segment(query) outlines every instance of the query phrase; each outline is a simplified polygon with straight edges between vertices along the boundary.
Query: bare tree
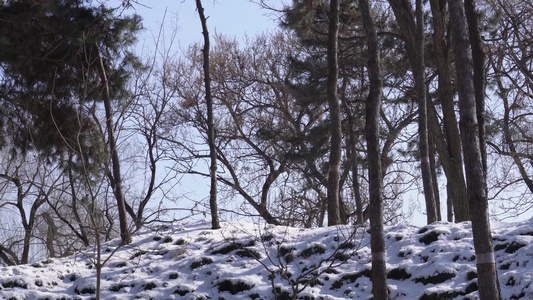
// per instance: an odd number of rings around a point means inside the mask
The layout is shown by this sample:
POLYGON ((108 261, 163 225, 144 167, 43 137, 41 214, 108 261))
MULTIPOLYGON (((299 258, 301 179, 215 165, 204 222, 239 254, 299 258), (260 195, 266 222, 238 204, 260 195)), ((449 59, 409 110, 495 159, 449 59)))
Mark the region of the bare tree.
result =
POLYGON ((202 26, 204 40, 203 55, 203 64, 204 76, 205 94, 207 110, 207 128, 210 163, 210 201, 209 199, 211 214, 212 229, 220 229, 220 224, 218 215, 217 198, 217 156, 215 138, 215 125, 213 119, 213 102, 211 90, 210 63, 210 45, 209 34, 207 26, 207 22, 202 5, 201 0, 196 0, 196 5, 202 26))

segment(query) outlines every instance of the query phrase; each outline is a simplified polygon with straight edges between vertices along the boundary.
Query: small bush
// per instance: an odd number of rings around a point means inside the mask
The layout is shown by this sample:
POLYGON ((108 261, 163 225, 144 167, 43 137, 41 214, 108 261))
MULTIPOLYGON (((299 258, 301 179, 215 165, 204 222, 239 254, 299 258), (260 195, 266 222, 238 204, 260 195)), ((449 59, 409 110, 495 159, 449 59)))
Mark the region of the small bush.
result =
POLYGON ((74 291, 75 291, 75 293, 79 295, 82 294, 94 294, 96 293, 96 289, 93 287, 86 287, 80 290, 79 290, 77 286, 74 291))
POLYGON ((253 285, 250 285, 240 280, 236 282, 235 283, 230 280, 225 280, 223 281, 218 283, 218 287, 220 292, 227 291, 231 293, 233 295, 238 294, 236 293, 247 291, 253 288, 253 285))
POLYGON ((513 254, 514 253, 519 249, 527 245, 523 244, 522 244, 515 242, 513 242, 507 246, 505 250, 505 253, 513 254))
POLYGON ((350 241, 346 241, 344 242, 339 245, 339 249, 351 249, 355 248, 356 245, 352 242, 350 241))
POLYGON ((302 251, 300 254, 298 254, 299 257, 308 258, 315 254, 323 254, 326 250, 327 249, 323 246, 318 244, 316 244, 303 250, 302 251))
POLYGON ((173 241, 172 237, 168 236, 169 237, 165 237, 165 240, 164 238, 163 243, 171 243, 173 241))
POLYGON ((160 241, 162 238, 163 237, 157 236, 156 236, 152 239, 155 241, 160 241))
POLYGON ((111 291, 114 292, 119 292, 122 288, 129 287, 129 285, 121 284, 116 284, 112 286, 108 289, 111 291))
POLYGON ((343 261, 344 262, 349 260, 351 256, 347 254, 339 252, 336 252, 334 256, 335 260, 339 261, 343 261))
POLYGON ((173 273, 169 274, 169 280, 173 280, 178 278, 178 273, 173 273))
POLYGON ((144 250, 140 250, 130 257, 130 260, 134 259, 143 255, 147 253, 148 253, 148 252, 144 250))
POLYGON ((179 288, 172 293, 177 294, 181 296, 184 296, 190 292, 189 290, 188 290, 179 288))
POLYGON ((205 265, 212 264, 213 262, 213 260, 207 257, 203 257, 200 261, 196 261, 191 264, 190 268, 193 270, 205 265))
POLYGON ((268 241, 272 241, 270 240, 274 239, 274 235, 270 234, 265 234, 267 235, 262 235, 261 238, 261 240, 266 242, 268 241))
POLYGON ((260 253, 254 250, 250 249, 243 249, 236 251, 236 253, 235 254, 243 258, 249 258, 256 259, 260 259, 261 257, 260 253))
POLYGON ((444 272, 442 273, 438 273, 432 276, 415 278, 414 281, 416 283, 423 283, 424 285, 431 284, 438 284, 455 277, 457 275, 454 273, 448 273, 444 272))
POLYGON ((412 275, 407 272, 406 271, 405 269, 401 268, 394 268, 396 269, 392 269, 387 275, 387 278, 391 279, 402 280, 408 279, 411 278, 412 275))
POLYGON ((179 246, 183 245, 187 245, 185 244, 189 243, 185 240, 181 238, 177 240, 174 244, 175 245, 181 245, 179 246))
POLYGON ((353 283, 359 278, 363 276, 367 277, 371 277, 371 271, 370 269, 366 269, 356 273, 350 273, 343 276, 338 280, 332 283, 331 289, 335 290, 340 289, 343 285, 345 281, 349 281, 349 282, 353 283))
POLYGON ((280 256, 284 256, 290 253, 295 250, 297 249, 293 247, 287 247, 281 246, 278 251, 280 256))
POLYGON ((227 254, 233 251, 244 248, 243 247, 243 245, 239 243, 230 243, 228 245, 217 250, 212 251, 211 254, 215 255, 218 254, 227 254))
POLYGON ((441 234, 434 231, 430 231, 430 232, 426 234, 419 239, 419 242, 423 243, 426 245, 428 245, 438 240, 438 238, 441 234))
POLYGON ((467 280, 469 281, 478 277, 478 275, 476 271, 469 271, 467 274, 467 280))
POLYGON ((422 228, 418 231, 418 234, 420 234, 424 233, 428 231, 428 228, 424 227, 422 228))
POLYGON ((494 251, 497 251, 505 249, 507 246, 507 244, 498 244, 494 246, 494 251))
POLYGON ((9 281, 1 283, 1 284, 3 287, 4 288, 21 288, 26 289, 28 288, 26 283, 25 283, 21 281, 15 280, 13 281, 9 281))
POLYGON ((148 283, 144 285, 143 284, 143 289, 146 290, 151 290, 157 287, 157 284, 152 282, 148 283))

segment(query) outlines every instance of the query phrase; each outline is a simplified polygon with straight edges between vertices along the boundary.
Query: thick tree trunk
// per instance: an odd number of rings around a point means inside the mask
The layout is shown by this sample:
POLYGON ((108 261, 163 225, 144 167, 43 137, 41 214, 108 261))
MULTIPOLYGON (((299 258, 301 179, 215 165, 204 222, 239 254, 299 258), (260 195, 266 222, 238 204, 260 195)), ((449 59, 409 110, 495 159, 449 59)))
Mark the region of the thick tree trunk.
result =
MULTIPOLYGON (((455 214, 455 221, 460 222, 470 220, 467 195, 461 150, 462 149, 455 108, 453 87, 451 81, 450 56, 450 42, 449 38, 446 34, 447 23, 445 20, 446 0, 431 0, 431 7, 433 19, 433 45, 434 55, 437 64, 438 82, 438 94, 442 109, 443 117, 443 130, 446 137, 436 143, 445 143, 447 147, 438 148, 439 155, 443 161, 445 174, 448 182, 447 193, 449 206, 453 208, 450 212, 455 214)), ((453 222, 453 216, 448 215, 448 221, 453 222)), ((431 110, 435 110, 432 106, 431 110)))
POLYGON ((480 146, 479 131, 476 109, 475 92, 472 76, 472 60, 469 49, 470 43, 467 35, 465 17, 461 0, 448 0, 452 33, 459 97, 460 128, 463 146, 468 195, 472 221, 472 226, 477 265, 479 292, 480 298, 485 300, 490 299, 498 300, 502 299, 497 275, 491 235, 488 208, 486 180, 480 146))
POLYGON ((201 0, 196 0, 196 4, 202 26, 204 40, 203 57, 204 82, 206 94, 207 118, 209 155, 210 157, 210 204, 212 229, 217 229, 221 228, 218 215, 217 198, 217 156, 215 140, 215 127, 213 117, 213 102, 211 90, 210 65, 209 57, 210 55, 210 47, 209 34, 207 26, 207 22, 204 14, 204 10, 202 6, 201 0))
POLYGON ((330 0, 330 12, 328 38, 327 58, 328 62, 327 94, 330 116, 331 144, 329 161, 328 184, 328 226, 332 226, 341 224, 340 213, 339 188, 342 139, 339 101, 337 95, 338 73, 338 60, 337 56, 338 46, 339 16, 339 0, 330 0))
POLYGON ((427 216, 427 223, 429 224, 438 220, 437 213, 437 208, 434 191, 429 154, 428 129, 425 75, 424 44, 424 31, 423 8, 421 0, 416 0, 416 23, 413 18, 411 5, 409 1, 405 0, 389 0, 404 39, 409 59, 412 69, 415 81, 415 89, 418 102, 419 146, 420 159, 427 216))
POLYGON ((131 234, 128 225, 126 208, 124 195, 122 187, 122 181, 120 167, 120 163, 115 135, 114 131, 113 116, 111 105, 111 100, 107 76, 102 56, 99 52, 100 73, 101 81, 103 88, 103 101, 105 110, 106 124, 108 135, 109 148, 111 156, 112 170, 112 174, 108 174, 117 203, 117 208, 119 215, 119 222, 121 239, 123 245, 131 244, 131 234))
POLYGON ((372 290, 374 299, 384 300, 389 299, 386 268, 386 260, 383 215, 383 200, 382 193, 383 185, 381 169, 381 163, 379 139, 379 124, 381 107, 382 87, 382 82, 380 66, 380 56, 377 35, 371 15, 368 0, 359 0, 361 15, 362 18, 368 46, 368 71, 370 84, 369 93, 366 105, 366 134, 368 155, 369 181, 370 215, 371 251, 372 255, 372 290))

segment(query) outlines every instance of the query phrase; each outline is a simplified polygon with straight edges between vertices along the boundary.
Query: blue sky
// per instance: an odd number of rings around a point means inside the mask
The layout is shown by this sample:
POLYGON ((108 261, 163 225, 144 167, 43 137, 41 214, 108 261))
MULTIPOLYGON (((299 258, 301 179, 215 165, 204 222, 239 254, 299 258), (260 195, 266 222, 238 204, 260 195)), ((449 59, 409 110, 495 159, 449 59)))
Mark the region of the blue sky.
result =
MULTIPOLYGON (((143 17, 143 23, 146 30, 144 34, 146 42, 153 40, 152 36, 157 34, 164 19, 164 25, 166 34, 170 35, 174 29, 177 29, 177 41, 183 49, 193 43, 200 42, 203 40, 200 20, 196 8, 195 0, 138 0, 138 4, 134 4, 135 12, 143 17)), ((203 0, 202 3, 206 17, 208 17, 208 29, 211 35, 215 33, 222 34, 239 39, 244 38, 245 35, 254 36, 266 31, 272 31, 277 28, 278 24, 271 12, 261 8, 258 4, 248 0, 203 0)), ((276 0, 269 3, 280 3, 283 1, 276 0)))

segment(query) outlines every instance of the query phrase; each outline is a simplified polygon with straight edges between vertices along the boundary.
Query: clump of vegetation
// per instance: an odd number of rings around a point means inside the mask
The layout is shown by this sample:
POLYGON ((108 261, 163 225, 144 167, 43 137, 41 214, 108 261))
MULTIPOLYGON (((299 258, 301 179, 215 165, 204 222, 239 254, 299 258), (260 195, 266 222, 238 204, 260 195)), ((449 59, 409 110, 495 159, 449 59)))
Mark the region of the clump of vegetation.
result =
POLYGON ((243 258, 261 259, 261 254, 258 252, 252 249, 248 249, 244 248, 246 249, 237 250, 235 254, 243 258))
POLYGON ((387 278, 391 279, 402 280, 408 279, 411 278, 412 275, 402 268, 394 268, 396 269, 392 269, 387 275, 387 278))
POLYGON ((346 241, 340 244, 338 249, 352 249, 356 247, 356 245, 351 241, 346 241))
POLYGON ((171 243, 173 241, 172 237, 168 236, 163 240, 163 243, 171 243))
POLYGON ((350 283, 354 283, 357 279, 363 276, 367 277, 371 277, 371 270, 369 269, 365 269, 359 272, 346 274, 340 278, 342 279, 336 280, 336 281, 332 283, 331 289, 335 290, 339 289, 343 286, 344 282, 349 281, 350 283))
POLYGON ((213 260, 212 259, 207 257, 203 257, 200 261, 196 261, 191 264, 190 268, 193 270, 205 265, 212 264, 213 262, 213 260))
POLYGON ((5 288, 19 288, 26 289, 28 288, 27 284, 23 282, 18 280, 13 280, 15 281, 9 281, 1 283, 2 287, 5 288))
POLYGON ((527 245, 515 242, 513 242, 507 246, 505 250, 505 253, 509 253, 510 254, 514 253, 519 249, 527 245))
POLYGON ((188 242, 184 239, 181 238, 177 240, 174 244, 175 245, 179 245, 179 246, 188 244, 188 242))
POLYGON ((266 234, 261 236, 261 240, 266 242, 268 241, 272 241, 270 240, 274 239, 274 235, 270 234, 266 234))
POLYGON ((419 242, 423 243, 426 245, 428 245, 438 240, 438 237, 443 233, 438 233, 434 231, 430 231, 419 239, 419 242))
POLYGON ((327 249, 323 246, 318 244, 316 244, 303 250, 302 251, 300 254, 298 254, 299 257, 308 258, 315 254, 323 254, 326 250, 327 249))
POLYGON ((237 282, 233 282, 227 279, 218 283, 218 287, 220 292, 227 291, 234 295, 240 292, 248 291, 254 287, 254 285, 251 285, 239 280, 237 282))
POLYGON ((143 284, 143 289, 146 290, 151 290, 157 287, 157 284, 153 282, 150 282, 148 283, 144 285, 143 284))
POLYGON ((178 273, 171 273, 168 278, 170 279, 168 280, 173 280, 178 278, 179 274, 178 276, 178 273))
POLYGON ((130 260, 134 259, 143 255, 149 252, 146 251, 144 250, 140 250, 134 254, 130 257, 130 260))
POLYGON ((414 281, 416 283, 423 283, 424 285, 431 284, 438 284, 455 277, 457 275, 454 273, 442 272, 441 274, 440 272, 432 276, 415 278, 414 281))
POLYGON ((478 275, 476 271, 469 271, 467 274, 467 280, 469 280, 469 281, 478 277, 478 275))
POLYGON ((108 289, 111 291, 114 292, 119 292, 122 288, 129 287, 129 285, 121 284, 116 284, 112 286, 108 289))
POLYGON ((96 292, 96 288, 94 287, 84 287, 83 289, 79 290, 77 286, 74 291, 75 291, 75 293, 79 295, 82 294, 95 294, 96 292))
POLYGON ((184 296, 190 292, 189 290, 185 289, 177 288, 179 289, 177 289, 172 293, 177 294, 181 296, 184 296))
POLYGON ((217 250, 214 250, 210 253, 214 255, 219 254, 227 254, 233 251, 244 248, 243 247, 243 245, 239 243, 229 243, 229 244, 217 250))

